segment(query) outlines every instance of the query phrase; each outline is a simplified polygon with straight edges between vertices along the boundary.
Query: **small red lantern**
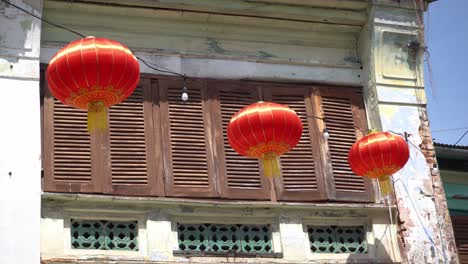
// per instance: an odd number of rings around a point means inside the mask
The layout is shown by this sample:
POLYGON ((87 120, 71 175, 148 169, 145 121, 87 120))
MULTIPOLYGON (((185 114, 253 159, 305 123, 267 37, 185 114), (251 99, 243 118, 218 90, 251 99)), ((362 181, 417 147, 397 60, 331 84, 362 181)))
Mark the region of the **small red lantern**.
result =
POLYGON ((382 196, 388 196, 393 190, 389 177, 400 170, 407 162, 409 158, 409 150, 407 142, 400 136, 387 132, 374 132, 367 135, 354 143, 349 152, 348 159, 349 164, 352 170, 358 175, 371 178, 378 179, 382 196))
POLYGON ((139 64, 136 58, 128 48, 115 41, 103 38, 86 37, 72 42, 60 50, 51 60, 46 72, 46 76, 50 90, 53 96, 59 100, 64 104, 78 108, 88 110, 88 131, 91 132, 98 130, 102 131, 107 128, 107 108, 115 104, 119 103, 132 94, 139 81, 139 64))
POLYGON ((278 157, 293 148, 298 142, 302 134, 302 123, 295 111, 284 105, 268 102, 258 102, 244 108, 233 116, 227 128, 227 134, 229 143, 234 150, 241 155, 251 158, 259 159, 263 161, 264 175, 268 177, 276 176, 280 175, 280 170, 278 157))

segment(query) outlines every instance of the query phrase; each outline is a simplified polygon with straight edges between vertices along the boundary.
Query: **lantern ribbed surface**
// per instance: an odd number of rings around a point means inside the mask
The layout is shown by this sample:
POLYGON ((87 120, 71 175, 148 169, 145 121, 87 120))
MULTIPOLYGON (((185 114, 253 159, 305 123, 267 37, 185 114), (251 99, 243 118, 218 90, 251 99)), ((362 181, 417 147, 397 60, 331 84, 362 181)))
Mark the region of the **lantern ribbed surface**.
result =
POLYGON ((139 64, 137 60, 130 50, 125 46, 115 41, 104 38, 87 37, 82 39, 76 40, 70 43, 59 51, 51 60, 46 72, 46 76, 51 94, 64 104, 78 108, 88 110, 88 128, 91 132, 96 129, 101 130, 106 128, 106 124, 107 108, 119 103, 132 94, 138 84, 140 76, 139 69, 139 64))
POLYGON ((378 179, 380 183, 382 196, 386 196, 392 192, 392 188, 388 177, 399 171, 407 162, 409 158, 409 150, 407 142, 400 136, 387 132, 375 132, 367 135, 354 143, 349 152, 348 159, 349 164, 354 173, 361 176, 378 179))
POLYGON ((234 150, 241 155, 262 160, 264 168, 264 175, 268 177, 280 175, 278 157, 288 151, 296 145, 301 137, 303 128, 302 123, 295 111, 284 105, 270 102, 257 102, 242 109, 232 117, 227 129, 227 134, 229 143, 234 150))

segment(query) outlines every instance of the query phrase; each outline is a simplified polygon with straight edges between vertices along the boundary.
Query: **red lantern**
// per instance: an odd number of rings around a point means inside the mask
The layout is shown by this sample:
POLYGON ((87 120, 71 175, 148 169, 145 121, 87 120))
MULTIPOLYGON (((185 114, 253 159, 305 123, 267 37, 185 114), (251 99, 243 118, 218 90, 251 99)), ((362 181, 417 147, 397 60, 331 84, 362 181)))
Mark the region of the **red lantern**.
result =
POLYGON ((128 48, 115 41, 103 38, 86 37, 72 42, 60 50, 51 60, 46 72, 46 76, 50 90, 53 96, 65 104, 78 108, 88 110, 88 131, 92 132, 96 130, 105 130, 107 126, 107 108, 115 104, 119 103, 132 94, 139 81, 139 64, 136 58, 128 48))
POLYGON ((407 142, 400 136, 387 132, 375 132, 367 135, 356 142, 353 145, 349 152, 348 159, 349 164, 352 170, 358 175, 371 178, 378 179, 379 181, 382 196, 388 196, 393 190, 389 177, 400 170, 405 165, 409 158, 409 150, 407 142))
POLYGON ((227 128, 227 134, 229 143, 234 150, 241 155, 262 160, 264 169, 264 175, 267 177, 278 176, 280 172, 278 157, 293 148, 298 142, 302 134, 302 123, 295 111, 284 105, 268 102, 258 102, 244 108, 233 116, 227 128))

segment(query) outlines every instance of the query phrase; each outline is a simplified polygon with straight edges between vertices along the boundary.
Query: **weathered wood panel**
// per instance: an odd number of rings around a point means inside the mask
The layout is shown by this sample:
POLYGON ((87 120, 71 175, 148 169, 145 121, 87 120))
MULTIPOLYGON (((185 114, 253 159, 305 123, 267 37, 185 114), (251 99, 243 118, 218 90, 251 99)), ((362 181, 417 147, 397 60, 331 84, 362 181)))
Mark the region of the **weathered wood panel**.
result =
MULTIPOLYGON (((112 38, 120 41, 136 51, 142 50, 160 54, 180 54, 187 56, 218 58, 291 64, 332 66, 348 68, 360 68, 358 57, 356 53, 357 41, 361 26, 342 22, 336 24, 328 23, 246 16, 200 12, 182 12, 178 10, 144 8, 138 7, 124 7, 54 1, 46 1, 44 5, 44 18, 66 25, 85 34, 112 38)), ((48 45, 61 45, 77 37, 67 32, 44 24, 42 39, 42 43, 48 45)), ((323 10, 311 8, 310 15, 322 13, 326 16, 334 12, 352 13, 356 11, 343 11, 331 9, 323 10)))

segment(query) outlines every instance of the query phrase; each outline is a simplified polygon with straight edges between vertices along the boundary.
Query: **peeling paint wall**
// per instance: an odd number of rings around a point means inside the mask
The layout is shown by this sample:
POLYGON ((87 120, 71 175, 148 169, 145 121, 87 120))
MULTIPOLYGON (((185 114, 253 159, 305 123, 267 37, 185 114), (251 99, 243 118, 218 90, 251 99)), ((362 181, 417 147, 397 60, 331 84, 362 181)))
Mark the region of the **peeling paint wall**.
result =
MULTIPOLYGON (((457 263, 453 236, 439 175, 430 173, 433 151, 425 106, 426 102, 422 74, 421 52, 409 49, 407 43, 420 39, 422 28, 412 1, 372 0, 368 9, 366 1, 333 1, 339 8, 329 9, 330 1, 314 1, 315 7, 307 1, 299 1, 300 9, 277 0, 277 5, 258 4, 253 1, 233 1, 221 7, 215 0, 207 0, 194 12, 188 12, 177 8, 195 8, 193 4, 187 6, 183 1, 120 1, 133 6, 124 8, 113 5, 91 5, 75 1, 46 0, 44 6, 44 17, 89 35, 108 37, 123 42, 144 59, 189 76, 226 79, 247 79, 363 86, 370 128, 411 133, 410 141, 417 147, 411 147, 411 158, 406 168, 394 177, 398 210, 398 233, 403 259, 410 263, 457 263), (260 13, 266 17, 247 16, 240 19, 234 13, 244 9, 246 14, 260 13), (143 8, 142 5, 149 5, 156 8, 143 8), (277 20, 267 16, 279 16, 277 20)), ((5 238, 0 243, 5 253, 0 255, 0 263, 38 263, 39 255, 40 157, 39 90, 39 60, 46 64, 53 54, 66 43, 77 38, 68 32, 44 24, 42 33, 40 22, 0 3, 0 89, 4 89, 0 102, 0 112, 14 114, 2 116, 2 124, 11 124, 0 132, 2 150, 0 154, 0 208, 7 217, 0 218, 0 235, 5 238)), ((47 201, 43 209, 41 228, 43 255, 48 258, 68 256, 83 257, 67 251, 64 240, 49 241, 50 237, 65 238, 64 224, 67 218, 67 212, 78 213, 91 209, 97 214, 139 213, 145 224, 148 250, 136 259, 160 261, 181 260, 173 257, 174 237, 171 222, 174 217, 207 216, 224 212, 231 216, 252 217, 252 209, 221 210, 217 208, 198 209, 193 206, 145 206, 135 203, 130 206, 123 206, 110 202, 101 205, 97 199, 96 208, 87 208, 80 203, 58 203, 47 201)), ((376 243, 370 253, 384 261, 389 259, 400 260, 398 249, 391 241, 396 242, 397 231, 387 222, 388 214, 381 208, 377 210, 341 208, 330 204, 331 208, 268 210, 267 215, 279 226, 274 239, 286 257, 278 262, 292 261, 299 262, 330 261, 309 255, 303 231, 303 224, 316 218, 337 221, 366 219, 371 222, 373 233, 369 238, 376 243), (376 237, 385 237, 378 246, 376 237)), ((16 3, 40 16, 43 1, 17 0, 16 3)), ((142 65, 142 73, 156 73, 142 65)), ((360 260, 351 258, 335 262, 356 262, 360 260)), ((264 211, 256 209, 254 217, 261 216, 264 211)), ((193 259, 189 261, 204 263, 207 259, 193 259)), ((94 0, 106 4, 112 0, 94 0)))
MULTIPOLYGON (((238 1, 224 2, 222 9, 219 2, 210 0, 195 5, 189 2, 185 5, 179 5, 174 2, 171 10, 146 8, 137 5, 122 7, 111 5, 95 5, 73 2, 47 0, 44 5, 44 18, 67 25, 85 34, 112 38, 130 47, 137 55, 190 76, 199 77, 246 79, 247 78, 280 80, 315 81, 326 83, 359 85, 361 77, 359 59, 356 52, 357 42, 361 26, 365 21, 365 4, 355 10, 323 9, 310 7, 313 3, 298 7, 287 6, 290 10, 278 4, 273 4, 260 8, 249 1, 238 1), (259 12, 269 10, 279 16, 285 12, 298 12, 288 14, 299 16, 293 20, 267 18, 247 15, 258 9, 259 12), (311 20, 318 15, 336 23, 325 23, 297 18, 301 15, 305 17, 305 9, 311 20), (176 8, 190 8, 197 10, 206 5, 215 5, 209 8, 210 13, 183 11, 176 8), (225 13, 234 10, 246 16, 241 17, 225 13), (225 76, 226 71, 232 73, 225 76)), ((43 57, 41 53, 41 61, 45 62, 61 47, 77 37, 70 33, 44 24, 42 39, 43 57)), ((142 71, 150 73, 154 71, 142 65, 142 71)), ((159 2, 153 5, 164 5, 165 1, 159 2)), ((150 7, 153 1, 144 1, 150 7)))
POLYGON ((445 198, 439 175, 431 173, 430 169, 435 161, 433 148, 426 111, 426 101, 423 80, 423 64, 422 59, 423 49, 412 49, 407 46, 413 41, 419 41, 423 43, 422 36, 423 26, 421 18, 421 10, 416 11, 415 6, 396 6, 378 0, 370 11, 369 21, 361 35, 359 53, 364 63, 365 93, 368 113, 371 127, 403 134, 409 132, 410 150, 410 160, 402 171, 394 175, 394 183, 399 216, 399 233, 401 245, 406 252, 404 257, 408 263, 458 263, 458 261, 445 198))
POLYGON ((256 263, 359 263, 367 262, 378 263, 400 262, 400 254, 397 247, 395 232, 396 226, 389 223, 388 208, 382 205, 352 206, 340 204, 321 204, 273 206, 244 202, 228 202, 216 204, 188 203, 175 200, 171 202, 166 199, 164 202, 155 198, 132 198, 124 199, 87 195, 49 195, 45 195, 43 200, 41 230, 41 252, 44 263, 54 264, 61 263, 60 260, 91 261, 88 263, 98 263, 109 260, 118 262, 131 261, 138 263, 185 263, 218 263, 223 262, 256 263), (283 258, 197 257, 186 257, 174 256, 173 251, 178 249, 178 239, 176 227, 177 222, 188 223, 249 224, 271 224, 273 252, 283 254, 283 258), (139 238, 139 252, 120 252, 84 250, 74 250, 70 248, 70 231, 69 226, 70 218, 101 219, 129 219, 138 220, 139 238), (311 254, 306 225, 366 225, 366 238, 368 242, 368 254, 311 254))
MULTIPOLYGON (((39 235, 40 231, 40 197, 41 193, 40 178, 41 172, 40 139, 39 69, 40 33, 41 25, 39 21, 3 3, 0 3, 0 88, 1 92, 0 103, 0 203, 1 216, 0 221, 0 263, 5 264, 15 263, 22 264, 39 263, 40 259, 39 235)), ((42 8, 40 0, 23 0, 13 2, 23 8, 40 16, 42 8)))

